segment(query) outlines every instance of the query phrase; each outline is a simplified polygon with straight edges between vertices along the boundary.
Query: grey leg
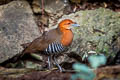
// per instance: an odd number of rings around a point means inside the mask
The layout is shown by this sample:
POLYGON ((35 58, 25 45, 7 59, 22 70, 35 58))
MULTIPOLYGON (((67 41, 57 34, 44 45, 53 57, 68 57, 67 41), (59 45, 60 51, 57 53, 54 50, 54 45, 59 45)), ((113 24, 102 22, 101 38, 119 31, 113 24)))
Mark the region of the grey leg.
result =
POLYGON ((51 61, 51 56, 48 56, 48 68, 51 69, 51 62, 50 59, 51 61))
POLYGON ((54 60, 55 63, 58 68, 59 68, 60 72, 62 72, 62 69, 60 65, 58 64, 55 56, 53 56, 54 60))

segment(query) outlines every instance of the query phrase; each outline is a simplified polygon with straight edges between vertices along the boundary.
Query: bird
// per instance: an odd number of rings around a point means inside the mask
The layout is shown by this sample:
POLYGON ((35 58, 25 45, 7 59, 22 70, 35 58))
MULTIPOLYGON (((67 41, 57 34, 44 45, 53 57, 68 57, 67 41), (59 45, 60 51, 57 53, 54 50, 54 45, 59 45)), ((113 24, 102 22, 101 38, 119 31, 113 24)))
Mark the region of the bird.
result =
POLYGON ((26 47, 25 45, 25 48, 22 53, 33 53, 42 52, 42 54, 44 54, 48 55, 48 66, 50 70, 51 66, 51 62, 50 59, 51 61, 51 56, 53 56, 53 58, 52 58, 59 70, 60 71, 62 72, 63 71, 61 67, 58 63, 56 59, 56 56, 54 56, 64 52, 71 44, 73 40, 74 36, 73 31, 72 33, 72 28, 81 26, 75 22, 71 21, 73 20, 67 19, 65 19, 61 21, 58 25, 58 27, 47 32, 46 32, 41 36, 35 39, 30 43, 29 42, 29 46, 28 43, 26 47))

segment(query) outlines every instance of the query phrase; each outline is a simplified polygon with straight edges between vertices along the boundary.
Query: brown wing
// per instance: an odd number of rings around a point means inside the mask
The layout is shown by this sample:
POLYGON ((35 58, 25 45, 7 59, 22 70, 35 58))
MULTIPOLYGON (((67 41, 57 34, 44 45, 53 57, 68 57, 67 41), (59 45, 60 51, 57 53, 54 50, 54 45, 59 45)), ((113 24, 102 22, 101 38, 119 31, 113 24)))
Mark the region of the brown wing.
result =
POLYGON ((42 36, 38 38, 37 38, 30 43, 32 44, 28 44, 30 45, 22 52, 25 53, 31 53, 40 51, 44 51, 48 46, 50 44, 52 44, 50 43, 57 41, 55 42, 60 42, 61 38, 62 35, 60 31, 57 30, 59 29, 54 29, 46 33, 42 36))
POLYGON ((28 43, 21 44, 21 45, 24 49, 28 47, 31 43, 32 42, 28 42, 28 43))

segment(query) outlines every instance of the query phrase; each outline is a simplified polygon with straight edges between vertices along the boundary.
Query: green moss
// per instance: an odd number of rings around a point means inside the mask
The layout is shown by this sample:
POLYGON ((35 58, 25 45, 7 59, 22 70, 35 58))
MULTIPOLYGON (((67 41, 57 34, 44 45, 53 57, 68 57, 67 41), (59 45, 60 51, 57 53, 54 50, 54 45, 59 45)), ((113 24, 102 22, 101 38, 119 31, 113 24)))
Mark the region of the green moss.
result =
POLYGON ((96 51, 109 53, 111 56, 111 53, 115 53, 113 51, 113 49, 111 49, 111 45, 113 44, 112 41, 113 43, 113 38, 114 36, 118 36, 118 34, 120 30, 120 13, 114 12, 108 9, 100 8, 99 9, 93 10, 80 11, 76 13, 70 14, 69 16, 67 15, 63 16, 63 18, 66 17, 72 19, 79 24, 80 24, 80 27, 73 30, 73 31, 75 35, 74 34, 74 39, 73 43, 70 48, 69 52, 73 51, 80 54, 80 55, 83 54, 89 50, 94 50, 96 51), (91 47, 89 47, 88 42, 92 42, 91 47), (79 17, 74 17, 77 15, 79 17), (92 45, 93 43, 94 45, 94 46, 92 45), (95 48, 92 48, 93 47, 95 48))

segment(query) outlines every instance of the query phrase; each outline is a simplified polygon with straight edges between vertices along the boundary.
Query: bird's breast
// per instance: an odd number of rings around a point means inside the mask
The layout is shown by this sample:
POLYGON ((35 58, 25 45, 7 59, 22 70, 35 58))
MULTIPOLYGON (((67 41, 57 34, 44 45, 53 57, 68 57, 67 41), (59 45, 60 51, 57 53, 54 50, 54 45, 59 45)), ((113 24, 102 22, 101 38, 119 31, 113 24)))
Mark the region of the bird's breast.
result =
POLYGON ((63 33, 62 37, 61 42, 63 46, 69 46, 72 42, 73 38, 73 34, 71 30, 67 30, 63 33))

